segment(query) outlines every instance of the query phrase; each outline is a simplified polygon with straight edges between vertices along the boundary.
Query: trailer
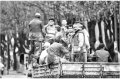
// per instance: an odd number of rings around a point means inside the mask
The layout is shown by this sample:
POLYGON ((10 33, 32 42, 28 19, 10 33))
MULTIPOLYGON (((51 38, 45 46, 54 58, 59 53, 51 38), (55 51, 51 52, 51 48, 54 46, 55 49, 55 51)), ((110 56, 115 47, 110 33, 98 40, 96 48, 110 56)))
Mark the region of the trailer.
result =
POLYGON ((34 78, 120 78, 120 63, 104 63, 100 62, 102 63, 94 62, 85 62, 87 63, 81 62, 71 62, 67 63, 60 63, 49 66, 51 67, 49 69, 47 65, 40 65, 36 67, 33 67, 32 76, 34 78))
MULTIPOLYGON (((51 64, 49 68, 48 65, 44 64, 46 65, 40 65, 32 67, 32 77, 35 78, 120 78, 120 63, 116 62, 117 63, 113 62, 115 63, 111 62, 104 62, 106 63, 101 62, 76 62, 62 63, 60 62, 52 65, 51 64)), ((72 40, 71 41, 73 33, 72 33, 68 36, 69 39, 70 44, 72 40)), ((72 54, 74 50, 72 48, 71 52, 72 54)), ((87 55, 85 58, 86 60, 87 61, 87 55)))
MULTIPOLYGON (((108 62, 105 63, 101 62, 74 62, 64 63, 60 62, 52 65, 51 64, 49 68, 48 65, 44 64, 46 65, 39 65, 32 68, 32 77, 35 78, 120 78, 120 63, 116 62, 117 63, 110 62, 112 63, 108 62)), ((69 40, 71 44, 71 39, 72 38, 69 38, 70 40, 69 40)), ((70 37, 74 34, 72 34, 68 37, 70 37)), ((71 54, 73 51, 72 49, 72 51, 71 54)))

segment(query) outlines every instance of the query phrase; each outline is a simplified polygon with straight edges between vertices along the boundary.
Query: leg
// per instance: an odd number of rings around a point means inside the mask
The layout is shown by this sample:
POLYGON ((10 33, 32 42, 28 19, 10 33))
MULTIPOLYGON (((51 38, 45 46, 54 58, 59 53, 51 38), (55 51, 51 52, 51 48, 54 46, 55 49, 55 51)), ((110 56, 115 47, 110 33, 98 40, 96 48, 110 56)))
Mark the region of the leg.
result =
POLYGON ((74 62, 75 60, 75 54, 71 54, 71 61, 74 62))
POLYGON ((1 69, 0 72, 0 78, 2 78, 1 73, 1 69))
POLYGON ((39 62, 40 64, 45 63, 47 64, 47 60, 48 54, 46 50, 43 50, 40 55, 39 58, 39 62))
POLYGON ((84 52, 84 62, 87 62, 87 52, 84 52))

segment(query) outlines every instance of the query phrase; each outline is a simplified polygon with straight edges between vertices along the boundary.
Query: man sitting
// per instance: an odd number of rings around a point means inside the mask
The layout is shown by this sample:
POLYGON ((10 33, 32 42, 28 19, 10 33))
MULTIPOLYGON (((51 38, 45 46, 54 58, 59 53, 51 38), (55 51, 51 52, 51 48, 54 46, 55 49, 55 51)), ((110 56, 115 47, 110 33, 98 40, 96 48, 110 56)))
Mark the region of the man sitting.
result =
POLYGON ((105 47, 103 43, 102 42, 99 46, 97 51, 95 52, 94 56, 96 57, 96 61, 99 62, 108 62, 108 57, 110 56, 109 52, 105 50, 105 47))

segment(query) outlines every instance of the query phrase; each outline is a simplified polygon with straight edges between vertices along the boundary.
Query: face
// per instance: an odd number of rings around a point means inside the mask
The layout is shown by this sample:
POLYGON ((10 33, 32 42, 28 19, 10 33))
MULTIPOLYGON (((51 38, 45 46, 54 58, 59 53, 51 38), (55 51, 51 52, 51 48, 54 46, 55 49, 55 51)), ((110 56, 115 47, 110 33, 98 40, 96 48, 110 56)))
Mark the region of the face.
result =
POLYGON ((49 20, 48 24, 50 25, 54 25, 54 21, 53 20, 49 20))

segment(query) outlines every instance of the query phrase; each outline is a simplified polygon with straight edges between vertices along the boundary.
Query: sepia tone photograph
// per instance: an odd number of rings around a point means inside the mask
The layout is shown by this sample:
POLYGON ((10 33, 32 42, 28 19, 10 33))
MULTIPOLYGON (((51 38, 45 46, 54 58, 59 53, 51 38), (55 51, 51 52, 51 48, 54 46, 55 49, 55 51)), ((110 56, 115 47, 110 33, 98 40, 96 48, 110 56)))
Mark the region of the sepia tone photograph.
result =
POLYGON ((95 1, 67 0, 63 1, 57 0, 34 0, 13 1, 7 0, 9 1, 0 0, 0 79, 11 79, 15 78, 26 79, 54 78, 114 78, 120 78, 120 1, 113 1, 101 0, 95 1))

